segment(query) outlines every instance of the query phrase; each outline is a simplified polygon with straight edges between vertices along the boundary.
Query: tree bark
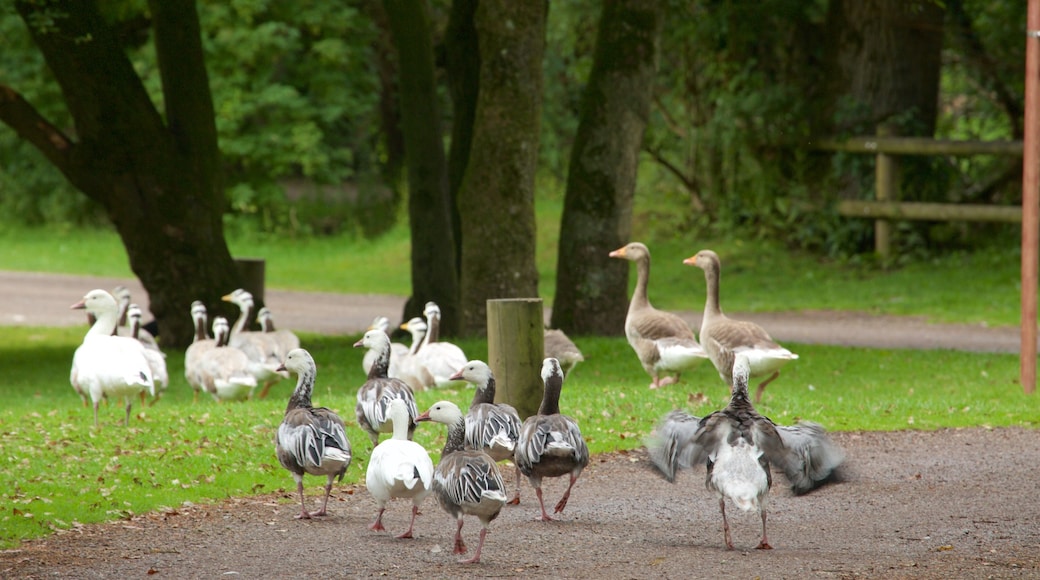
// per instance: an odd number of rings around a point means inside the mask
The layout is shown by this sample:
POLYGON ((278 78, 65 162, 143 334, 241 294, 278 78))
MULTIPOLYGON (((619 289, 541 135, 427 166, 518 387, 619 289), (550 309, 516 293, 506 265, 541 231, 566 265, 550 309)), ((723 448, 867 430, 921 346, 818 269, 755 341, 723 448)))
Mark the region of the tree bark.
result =
POLYGON ((450 336, 457 332, 459 317, 459 279, 456 265, 452 205, 448 190, 447 171, 437 100, 432 40, 427 7, 425 0, 385 0, 384 5, 398 52, 402 121, 408 172, 411 252, 412 295, 406 304, 404 314, 406 319, 421 312, 427 301, 436 301, 442 312, 441 331, 450 336))
POLYGON ((599 27, 591 72, 582 100, 580 121, 571 154, 558 253, 556 298, 553 306, 552 325, 573 334, 616 335, 622 333, 627 309, 628 263, 609 258, 608 253, 630 241, 633 199, 640 151, 651 105, 660 33, 663 19, 663 4, 654 0, 605 0, 599 27))
POLYGON ((537 297, 538 287, 535 250, 534 190, 539 135, 542 77, 541 69, 545 43, 546 7, 545 2, 517 2, 510 0, 483 0, 477 8, 475 19, 480 49, 480 80, 469 161, 458 196, 458 203, 463 233, 461 280, 462 331, 468 335, 486 335, 486 303, 488 299, 537 297))
MULTIPOLYGON (((453 0, 444 39, 446 71, 449 91, 452 98, 453 116, 451 143, 448 160, 448 175, 449 191, 453 199, 457 198, 469 159, 479 86, 480 59, 477 32, 474 21, 478 0, 453 0)), ((462 239, 461 224, 457 204, 453 204, 454 215, 457 268, 461 272, 461 245, 462 239)))
POLYGON ((80 191, 103 205, 127 249, 131 267, 149 293, 149 300, 165 347, 185 347, 193 338, 190 303, 199 298, 217 312, 222 310, 219 296, 239 286, 240 278, 223 237, 222 218, 225 203, 219 181, 219 160, 211 97, 204 67, 197 14, 193 0, 154 1, 151 8, 166 105, 166 120, 159 114, 118 42, 117 38, 92 1, 57 0, 50 2, 19 2, 15 5, 60 86, 75 125, 76 139, 63 134, 43 119, 10 88, 0 92, 0 118, 41 151, 80 191), (26 129, 26 116, 38 122, 35 130, 26 129))

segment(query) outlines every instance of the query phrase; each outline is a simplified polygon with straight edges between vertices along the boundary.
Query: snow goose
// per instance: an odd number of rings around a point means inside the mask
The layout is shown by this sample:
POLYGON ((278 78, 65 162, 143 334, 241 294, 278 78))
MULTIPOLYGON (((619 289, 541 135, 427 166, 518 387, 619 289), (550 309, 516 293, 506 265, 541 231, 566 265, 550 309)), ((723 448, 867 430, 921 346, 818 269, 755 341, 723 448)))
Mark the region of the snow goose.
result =
POLYGON ((400 379, 387 377, 390 355, 390 339, 382 330, 369 330, 354 345, 355 349, 363 347, 376 350, 379 354, 370 371, 367 379, 357 391, 356 417, 359 426, 368 433, 374 448, 378 443, 378 434, 392 432, 393 426, 388 420, 387 412, 390 401, 401 398, 407 405, 410 419, 408 427, 408 439, 411 439, 415 428, 414 419, 418 414, 413 392, 410 386, 400 379))
POLYGON ((202 301, 196 300, 191 304, 191 315, 195 329, 195 335, 193 341, 187 348, 185 352, 184 365, 185 378, 194 391, 193 401, 197 401, 198 393, 203 390, 202 380, 200 374, 199 361, 203 353, 217 347, 217 341, 209 337, 207 329, 208 317, 208 310, 202 301))
MULTIPOLYGON (((513 458, 522 424, 516 409, 508 404, 496 404, 494 401, 496 393, 496 383, 493 373, 488 365, 482 361, 473 360, 468 362, 453 376, 451 380, 463 380, 473 384, 475 388, 474 396, 465 418, 465 443, 468 448, 482 449, 497 462, 513 458)), ((514 497, 507 503, 514 505, 519 503, 520 491, 520 470, 516 468, 516 491, 514 497)))
POLYGON ((434 383, 423 385, 427 387, 462 387, 463 381, 450 379, 468 360, 461 348, 451 342, 443 342, 439 340, 439 331, 441 312, 439 306, 433 302, 427 302, 423 311, 427 322, 427 330, 421 344, 415 354, 417 364, 425 368, 434 383))
POLYGON ((563 374, 558 361, 547 357, 543 362, 541 376, 544 382, 543 398, 538 413, 529 417, 524 421, 516 447, 514 459, 519 469, 527 478, 536 492, 542 513, 537 519, 544 521, 552 521, 545 508, 541 486, 542 478, 569 475, 569 483, 566 491, 555 507, 555 513, 561 513, 567 504, 573 486, 589 461, 589 452, 576 420, 559 413, 559 402, 563 381, 563 374))
POLYGON ((259 363, 253 367, 257 374, 257 383, 263 385, 258 398, 265 398, 273 385, 283 379, 288 378, 288 373, 275 370, 280 366, 284 356, 278 352, 278 346, 274 339, 263 332, 250 331, 246 330, 254 304, 253 297, 247 290, 239 288, 221 299, 232 303, 240 308, 240 314, 231 330, 230 346, 240 349, 253 361, 259 363))
POLYGON ((684 320, 677 315, 654 308, 648 300, 647 291, 650 268, 650 252, 643 243, 633 242, 611 252, 608 256, 636 262, 637 282, 631 298, 625 322, 626 337, 652 381, 649 387, 653 389, 678 382, 682 371, 690 369, 708 356, 705 350, 697 341, 694 334, 684 320))
POLYGON ((584 361, 583 354, 574 342, 560 329, 544 329, 544 358, 554 358, 558 360, 566 378, 578 363, 584 361))
POLYGON ((257 321, 261 328, 261 331, 273 337, 278 355, 284 358, 284 355, 292 350, 300 347, 300 341, 296 334, 290 330, 286 329, 276 329, 275 327, 273 314, 269 308, 265 306, 259 309, 257 313, 257 321))
POLYGON ((382 520, 388 501, 392 498, 410 498, 412 502, 412 515, 408 530, 396 537, 400 539, 413 537, 414 523, 422 503, 431 491, 434 467, 431 458, 423 446, 408 439, 409 425, 413 423, 408 411, 408 404, 403 399, 394 399, 389 402, 387 418, 393 425, 393 437, 376 445, 371 454, 366 475, 366 486, 378 503, 378 514, 370 529, 377 531, 385 531, 382 520))
POLYGON ((276 455, 281 465, 291 472, 296 482, 301 505, 301 512, 295 519, 306 519, 327 514, 327 505, 334 479, 338 477, 341 482, 352 458, 350 442, 347 438, 343 421, 335 412, 323 407, 313 407, 311 399, 316 377, 316 365, 311 355, 305 349, 295 349, 289 352, 284 362, 279 368, 298 375, 297 384, 289 400, 283 420, 276 433, 276 455), (322 508, 316 512, 308 512, 303 489, 303 474, 326 476, 327 480, 322 508))
MULTIPOLYGON (((150 341, 145 338, 141 327, 143 312, 138 304, 130 303, 126 312, 129 329, 129 337, 139 341, 145 348, 144 353, 151 368, 155 385, 155 393, 152 403, 157 402, 169 385, 169 378, 164 353, 162 353, 154 339, 150 341)), ((142 406, 145 400, 145 394, 143 390, 141 394, 142 406)))
POLYGON ((213 332, 217 346, 201 354, 197 367, 203 389, 219 402, 230 401, 241 401, 249 399, 257 385, 255 365, 244 352, 236 348, 229 346, 230 326, 226 318, 217 315, 213 323, 213 332))
MULTIPOLYGON (((391 342, 391 354, 390 365, 388 369, 388 376, 393 377, 398 377, 398 368, 404 357, 408 356, 410 350, 408 346, 397 342, 391 342)), ((384 316, 376 316, 371 324, 366 330, 378 329, 390 336, 390 322, 388 317, 384 316)), ((367 350, 362 361, 362 366, 366 376, 370 371, 372 366, 378 354, 373 350, 367 350)))
POLYGON ((458 406, 448 400, 435 403, 428 411, 418 417, 416 421, 434 421, 448 426, 448 435, 434 476, 433 490, 442 508, 458 520, 453 553, 460 555, 468 551, 461 536, 465 515, 475 515, 481 524, 478 547, 473 557, 459 563, 474 563, 479 562, 489 524, 498 516, 507 499, 504 484, 495 460, 481 450, 465 450, 465 419, 458 406))
POLYGON ((701 419, 679 410, 673 411, 662 420, 648 440, 647 445, 652 466, 669 482, 674 482, 678 470, 702 463, 707 465, 707 488, 717 493, 723 520, 724 540, 728 549, 734 549, 725 510, 726 497, 744 511, 758 510, 762 522, 762 537, 757 549, 771 549, 766 532, 766 498, 772 483, 770 464, 775 465, 784 472, 795 494, 806 493, 830 477, 843 460, 843 452, 832 443, 822 427, 816 423, 802 422, 795 426, 777 426, 772 421, 756 412, 748 396, 749 360, 745 352, 732 356, 734 385, 730 405, 701 419))
POLYGON ((733 385, 731 358, 727 351, 744 353, 750 362, 750 377, 769 376, 758 385, 753 401, 758 404, 766 386, 780 375, 779 368, 791 360, 797 359, 798 355, 777 344, 761 326, 749 321, 732 320, 722 313, 719 300, 721 265, 718 255, 710 250, 703 250, 684 260, 684 264, 698 267, 704 270, 707 289, 705 305, 700 332, 701 342, 710 359, 727 385, 733 385))
POLYGON ((117 301, 106 290, 96 289, 87 293, 82 300, 72 305, 70 309, 85 309, 94 317, 95 321, 74 354, 70 376, 70 382, 85 404, 88 395, 93 403, 95 429, 99 425, 98 418, 99 403, 104 398, 124 397, 126 413, 124 424, 128 426, 133 397, 145 392, 155 396, 155 384, 150 365, 144 353, 145 349, 140 342, 132 338, 113 335, 119 315, 117 301))

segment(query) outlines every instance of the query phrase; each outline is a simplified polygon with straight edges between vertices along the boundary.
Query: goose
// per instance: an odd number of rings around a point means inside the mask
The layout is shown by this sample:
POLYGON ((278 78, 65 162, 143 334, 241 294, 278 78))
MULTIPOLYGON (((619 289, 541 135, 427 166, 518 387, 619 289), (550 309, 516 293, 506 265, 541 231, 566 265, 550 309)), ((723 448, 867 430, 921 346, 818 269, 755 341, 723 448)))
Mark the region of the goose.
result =
POLYGON ((396 537, 400 539, 412 538, 415 520, 424 499, 431 493, 434 468, 431 458, 423 446, 408 439, 408 428, 412 422, 409 416, 407 403, 401 399, 393 399, 388 403, 387 418, 393 425, 393 437, 380 443, 372 451, 366 473, 366 486, 378 503, 378 513, 375 521, 369 528, 375 531, 385 531, 382 520, 388 501, 392 498, 412 498, 412 514, 409 529, 396 537))
POLYGON ((344 423, 336 413, 324 407, 313 407, 311 399, 316 377, 316 365, 310 353, 303 349, 294 349, 288 353, 284 362, 278 369, 299 375, 297 384, 289 400, 284 417, 276 433, 276 455, 281 465, 293 474, 301 504, 301 512, 294 518, 305 519, 327 515, 327 506, 333 482, 337 477, 341 481, 352 460, 351 445, 346 435, 344 423), (303 474, 326 476, 325 494, 321 509, 315 512, 308 512, 303 489, 303 474))
MULTIPOLYGON (((155 393, 152 405, 156 402, 168 388, 169 378, 164 354, 153 339, 150 341, 143 339, 144 335, 141 326, 143 313, 139 305, 132 303, 127 308, 127 320, 129 328, 129 337, 139 341, 145 347, 144 352, 152 371, 155 388, 155 393)), ((142 390, 141 395, 142 406, 145 401, 145 394, 142 390)))
POLYGON ((828 479, 844 460, 844 453, 832 443, 821 426, 811 422, 801 422, 794 426, 779 426, 756 412, 748 396, 750 361, 746 353, 738 353, 732 357, 733 390, 729 405, 700 419, 680 410, 674 410, 661 421, 646 442, 652 466, 668 481, 674 483, 678 469, 704 463, 707 467, 706 487, 716 493, 723 520, 724 541, 728 550, 734 548, 725 511, 725 499, 729 498, 736 506, 745 511, 758 510, 762 524, 762 538, 756 549, 772 549, 766 533, 766 498, 772 483, 770 464, 784 471, 794 493, 801 494, 810 491, 828 479))
POLYGON ((436 384, 435 379, 428 369, 422 364, 417 354, 422 345, 428 327, 426 321, 419 317, 415 317, 401 324, 400 328, 408 332, 412 339, 408 353, 400 358, 397 364, 388 369, 388 376, 399 378, 407 383, 414 391, 421 391, 436 384))
POLYGON ((231 401, 241 401, 249 399, 258 384, 256 379, 255 362, 250 360, 246 354, 237 348, 229 346, 230 328, 228 320, 221 316, 216 316, 213 323, 213 332, 217 346, 201 354, 197 367, 202 388, 218 402, 231 401))
POLYGON ((276 347, 276 352, 280 355, 284 355, 292 350, 300 347, 300 341, 296 334, 287 329, 276 329, 275 327, 273 314, 269 308, 265 306, 259 309, 257 313, 257 321, 261 328, 261 331, 273 337, 276 347))
POLYGON ((194 391, 193 402, 197 401, 198 393, 204 389, 200 374, 199 361, 203 353, 217 347, 217 341, 209 337, 207 332, 208 312, 206 306, 202 301, 196 300, 191 304, 191 315, 195 329, 195 335, 193 341, 187 348, 185 352, 184 365, 185 378, 194 391))
POLYGON ((377 446, 379 433, 391 432, 394 426, 388 421, 387 410, 391 400, 400 399, 405 401, 411 419, 408 426, 408 439, 411 439, 415 428, 414 420, 418 413, 413 392, 410 386, 400 379, 387 377, 390 355, 390 339, 382 330, 369 330, 354 345, 355 349, 363 347, 376 350, 379 354, 370 371, 367 379, 357 391, 356 417, 359 426, 369 434, 373 447, 377 446))
POLYGON ((427 330, 420 346, 414 354, 417 365, 423 366, 432 378, 434 383, 423 385, 427 387, 461 387, 463 382, 449 378, 460 368, 466 364, 467 359, 462 349, 453 343, 439 341, 439 331, 441 312, 439 306, 433 302, 427 302, 423 311, 427 322, 427 330))
POLYGON ((465 419, 459 407, 450 401, 439 401, 419 417, 415 421, 434 421, 448 426, 448 435, 434 475, 433 490, 442 508, 457 521, 453 553, 459 555, 467 553, 467 548, 462 537, 462 529, 465 515, 476 516, 482 525, 478 545, 473 558, 459 561, 462 563, 475 563, 479 562, 490 522, 497 518, 507 499, 504 484, 495 460, 481 450, 464 449, 465 419))
POLYGON ((678 382, 682 371, 690 369, 697 365, 707 354, 683 319, 673 313, 658 310, 651 305, 647 296, 647 290, 650 268, 650 252, 643 243, 633 242, 609 253, 610 257, 625 259, 637 263, 637 281, 630 303, 625 322, 626 337, 652 381, 649 387, 654 389, 678 382))
POLYGON ((724 381, 732 387, 730 357, 725 351, 746 353, 750 365, 750 377, 768 376, 758 386, 753 400, 756 404, 760 402, 765 387, 779 376, 779 368, 791 360, 797 359, 798 355, 776 343, 762 327, 750 321, 731 320, 722 312, 719 301, 719 292, 721 265, 718 255, 710 250, 703 250, 684 260, 684 264, 698 267, 704 270, 707 288, 705 305, 700 332, 701 341, 710 359, 724 381))
POLYGON ((548 328, 544 330, 544 358, 556 358, 559 362, 566 378, 577 364, 585 360, 583 354, 574 342, 560 329, 550 329, 548 328))
POLYGON ((100 401, 105 398, 123 397, 126 411, 124 425, 128 427, 133 397, 145 392, 155 396, 155 381, 142 344, 138 341, 129 337, 113 336, 119 314, 116 299, 105 290, 95 289, 87 293, 82 300, 72 305, 70 309, 85 309, 94 317, 95 321, 74 354, 70 376, 70 383, 86 405, 88 395, 93 403, 95 429, 99 426, 98 411, 100 401))
MULTIPOLYGON (((394 377, 398 377, 398 368, 404 357, 408 356, 410 350, 409 347, 397 342, 391 342, 391 354, 390 365, 388 369, 388 376, 394 377)), ((376 329, 381 330, 389 336, 390 334, 390 322, 388 317, 382 315, 374 317, 372 324, 365 330, 371 330, 376 329)), ((366 375, 369 373, 377 355, 374 350, 367 350, 362 361, 362 368, 366 375)))
POLYGON ((589 452, 576 420, 559 413, 559 402, 563 381, 563 374, 558 361, 547 357, 543 362, 541 374, 544 384, 543 398, 538 413, 527 418, 522 425, 514 456, 514 460, 521 473, 525 475, 535 490, 540 504, 541 514, 537 519, 544 521, 552 521, 545 508, 541 486, 543 477, 557 477, 569 474, 569 483, 566 491, 555 507, 555 513, 561 513, 567 505, 572 488, 589 461, 589 452))
POLYGON ((283 379, 288 378, 289 374, 275 370, 280 366, 283 358, 278 351, 278 347, 274 339, 265 333, 246 330, 254 304, 252 294, 244 289, 240 288, 225 296, 221 299, 232 303, 240 308, 240 314, 231 330, 230 346, 240 349, 253 361, 261 364, 254 366, 258 383, 263 385, 259 394, 259 398, 265 398, 273 385, 283 379))
MULTIPOLYGON (((451 380, 463 380, 473 384, 475 388, 474 396, 465 418, 465 443, 468 448, 483 450, 497 462, 513 458, 522 424, 516 409, 508 404, 495 404, 496 382, 493 373, 487 364, 479 360, 471 360, 453 376, 451 380)), ((520 503, 520 469, 516 467, 516 492, 508 503, 513 506, 520 503)))

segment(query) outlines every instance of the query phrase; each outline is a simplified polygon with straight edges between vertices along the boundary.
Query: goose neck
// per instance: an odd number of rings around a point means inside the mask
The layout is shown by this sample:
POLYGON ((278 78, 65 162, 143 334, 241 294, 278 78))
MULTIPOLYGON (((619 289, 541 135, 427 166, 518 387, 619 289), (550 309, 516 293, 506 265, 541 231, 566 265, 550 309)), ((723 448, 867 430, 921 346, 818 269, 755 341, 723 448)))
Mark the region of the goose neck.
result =
POLYGON ((298 381, 290 400, 287 409, 300 408, 308 408, 312 407, 311 398, 316 377, 316 369, 312 367, 304 371, 299 374, 298 381))
POLYGON ((496 391, 496 385, 494 377, 489 377, 484 385, 478 385, 475 390, 471 406, 484 403, 493 404, 495 399, 496 391))
POLYGON ((560 410, 559 405, 559 400, 562 389, 562 377, 558 377, 554 376, 549 378, 545 381, 545 388, 542 401, 537 415, 550 415, 559 414, 560 410))
POLYGON ((721 315, 721 309, 719 301, 720 275, 721 277, 720 268, 717 262, 712 262, 704 269, 706 284, 706 296, 704 317, 721 315))
POLYGON ((634 289, 631 304, 633 306, 648 306, 649 304, 647 293, 648 282, 650 271, 650 259, 648 255, 635 261, 637 272, 637 281, 634 289))
POLYGON ((465 426, 463 417, 459 417, 453 424, 449 425, 447 438, 442 452, 442 456, 446 456, 450 454, 464 449, 465 426))

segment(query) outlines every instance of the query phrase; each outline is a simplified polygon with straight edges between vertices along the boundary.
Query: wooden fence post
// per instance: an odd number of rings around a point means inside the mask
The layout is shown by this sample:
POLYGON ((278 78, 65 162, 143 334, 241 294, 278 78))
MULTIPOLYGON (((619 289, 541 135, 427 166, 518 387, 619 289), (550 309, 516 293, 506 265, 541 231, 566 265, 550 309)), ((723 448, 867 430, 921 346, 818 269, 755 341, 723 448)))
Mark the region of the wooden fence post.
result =
POLYGON ((519 299, 499 299, 487 300, 487 317, 488 363, 496 379, 497 400, 516 407, 521 419, 536 414, 541 402, 544 385, 541 378, 541 368, 544 357, 544 317, 542 300, 538 298, 523 298, 519 299))
POLYGON ((252 294, 257 305, 264 304, 265 280, 265 260, 261 258, 233 258, 243 279, 243 288, 252 294))
MULTIPOLYGON (((897 158, 893 155, 879 151, 876 156, 875 181, 875 197, 877 201, 899 201, 899 168, 897 158)), ((891 223, 887 220, 880 219, 875 221, 875 250, 884 263, 888 262, 891 250, 891 223)), ((894 136, 895 132, 891 126, 882 124, 877 127, 877 137, 889 137, 894 136)))

